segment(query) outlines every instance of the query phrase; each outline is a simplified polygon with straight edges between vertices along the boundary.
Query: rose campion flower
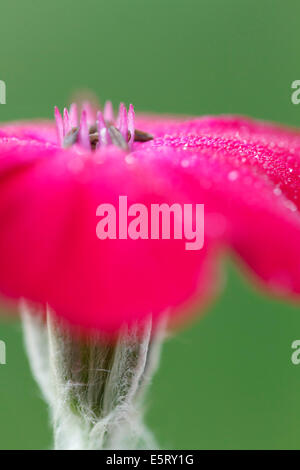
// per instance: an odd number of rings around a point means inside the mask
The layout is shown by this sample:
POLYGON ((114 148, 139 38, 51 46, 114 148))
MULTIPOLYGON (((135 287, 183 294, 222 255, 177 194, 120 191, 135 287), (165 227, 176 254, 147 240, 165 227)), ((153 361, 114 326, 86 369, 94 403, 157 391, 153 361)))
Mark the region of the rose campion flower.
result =
POLYGON ((151 314, 155 320, 166 310, 175 321, 190 307, 205 305, 215 291, 218 283, 218 267, 220 254, 226 250, 236 253, 264 285, 275 292, 294 296, 300 292, 299 247, 300 222, 298 207, 300 132, 273 125, 235 117, 174 118, 151 116, 135 116, 131 105, 128 113, 122 104, 116 121, 109 101, 102 114, 99 110, 96 117, 89 105, 85 105, 79 123, 76 105, 72 105, 69 112, 65 108, 63 118, 56 108, 56 127, 51 123, 17 123, 2 126, 0 145, 0 292, 8 298, 24 298, 43 305, 47 304, 69 323, 86 329, 114 333, 124 323, 130 324, 151 314), (203 250, 187 251, 183 240, 130 240, 100 240, 96 237, 97 207, 102 203, 118 204, 118 195, 126 195, 129 203, 141 203, 148 207, 153 203, 203 203, 205 207, 205 240, 203 250))
POLYGON ((132 105, 128 110, 121 103, 117 119, 108 101, 103 113, 86 104, 80 114, 74 104, 62 114, 55 109, 55 123, 40 122, 7 124, 0 127, 0 293, 5 298, 21 302, 26 344, 33 372, 50 407, 56 449, 90 449, 155 448, 155 441, 144 424, 141 404, 148 384, 157 366, 166 318, 176 325, 186 319, 187 312, 204 308, 218 288, 220 262, 224 253, 231 252, 260 284, 275 294, 297 299, 300 293, 300 226, 299 203, 300 173, 300 131, 233 116, 187 118, 135 115, 132 105), (144 237, 136 228, 135 237, 128 237, 118 220, 118 237, 98 239, 99 205, 108 204, 118 208, 120 196, 126 196, 129 208, 134 204, 144 205, 149 215, 153 204, 182 207, 204 205, 204 245, 199 249, 186 250, 186 239, 178 237, 144 237), (73 333, 78 330, 86 334, 79 336, 73 333))

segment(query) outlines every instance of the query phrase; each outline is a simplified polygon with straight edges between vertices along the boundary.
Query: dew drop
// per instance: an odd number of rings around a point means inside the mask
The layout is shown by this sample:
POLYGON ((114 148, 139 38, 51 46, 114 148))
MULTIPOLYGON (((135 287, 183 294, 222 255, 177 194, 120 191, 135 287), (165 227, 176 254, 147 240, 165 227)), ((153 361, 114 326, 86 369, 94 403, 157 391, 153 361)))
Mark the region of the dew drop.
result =
POLYGON ((125 158, 125 162, 128 164, 133 164, 135 161, 135 157, 133 157, 133 156, 129 154, 129 156, 128 154, 125 158))
POLYGON ((184 169, 185 168, 189 167, 190 162, 188 161, 190 160, 185 159, 181 161, 181 165, 184 169))
POLYGON ((276 187, 273 191, 273 192, 276 196, 280 196, 282 193, 281 189, 278 187, 276 187))
POLYGON ((285 201, 285 206, 290 210, 293 212, 296 212, 297 211, 297 207, 293 202, 288 200, 289 201, 285 201))
POLYGON ((234 170, 230 172, 229 171, 228 178, 230 181, 235 181, 238 177, 239 175, 237 171, 236 170, 234 170))

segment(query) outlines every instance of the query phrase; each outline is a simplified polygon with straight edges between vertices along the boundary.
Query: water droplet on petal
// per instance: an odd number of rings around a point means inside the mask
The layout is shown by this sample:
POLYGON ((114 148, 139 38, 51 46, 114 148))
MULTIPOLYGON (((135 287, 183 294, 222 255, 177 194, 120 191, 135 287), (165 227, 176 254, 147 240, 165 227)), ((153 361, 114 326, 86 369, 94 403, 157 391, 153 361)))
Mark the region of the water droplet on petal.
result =
POLYGON ((293 212, 297 211, 297 207, 292 201, 286 200, 288 201, 285 201, 284 205, 290 210, 293 212))
POLYGON ((125 160, 126 163, 129 164, 133 164, 135 162, 135 158, 134 156, 129 154, 130 155, 126 155, 125 160))
POLYGON ((183 168, 187 168, 189 165, 189 160, 185 159, 181 161, 181 165, 183 168))
POLYGON ((281 189, 278 187, 276 187, 273 191, 273 192, 276 196, 280 196, 282 193, 281 189))
POLYGON ((230 172, 229 171, 228 178, 231 181, 235 181, 238 177, 239 176, 238 171, 234 170, 230 172))

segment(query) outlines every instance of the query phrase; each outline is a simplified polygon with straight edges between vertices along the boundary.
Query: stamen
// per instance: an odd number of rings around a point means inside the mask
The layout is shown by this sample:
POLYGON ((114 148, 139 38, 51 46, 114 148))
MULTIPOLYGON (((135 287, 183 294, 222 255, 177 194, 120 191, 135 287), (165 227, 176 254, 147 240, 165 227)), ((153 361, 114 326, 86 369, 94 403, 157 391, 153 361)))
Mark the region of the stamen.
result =
POLYGON ((59 109, 55 106, 54 114, 55 114, 56 130, 57 132, 58 142, 62 147, 64 135, 64 129, 63 120, 60 113, 59 109))
POLYGON ((63 120, 64 128, 64 136, 70 132, 71 128, 70 124, 69 115, 67 108, 64 108, 63 120))
POLYGON ((104 119, 103 115, 101 111, 97 111, 97 123, 98 139, 98 143, 97 148, 105 146, 112 142, 111 141, 104 119))
POLYGON ((71 128, 77 128, 78 126, 78 111, 76 103, 72 103, 70 107, 69 117, 70 125, 71 128))
POLYGON ((77 143, 87 150, 95 150, 112 144, 117 146, 126 151, 131 150, 134 142, 146 142, 154 138, 148 133, 135 129, 135 114, 133 105, 130 104, 128 111, 123 103, 120 104, 119 111, 116 124, 115 125, 113 110, 111 102, 106 101, 103 114, 99 109, 96 114, 89 103, 85 102, 83 106, 83 110, 81 114, 80 123, 78 128, 78 110, 77 105, 73 103, 70 107, 69 111, 65 107, 62 117, 57 107, 55 107, 55 117, 58 141, 63 148, 67 148, 77 143))
POLYGON ((122 134, 120 132, 115 126, 110 126, 109 125, 108 130, 112 143, 113 144, 122 149, 128 151, 129 149, 128 145, 122 134))
POLYGON ((68 148, 75 144, 77 142, 78 138, 78 132, 79 132, 77 128, 72 128, 70 132, 66 135, 65 136, 63 142, 63 148, 68 148))
POLYGON ((118 115, 117 113, 116 123, 115 123, 117 128, 119 128, 120 122, 120 118, 124 104, 121 102, 119 106, 118 115))
POLYGON ((84 148, 88 150, 92 149, 91 148, 89 135, 89 131, 87 119, 87 114, 86 110, 83 110, 81 114, 80 126, 78 136, 79 144, 84 148))
POLYGON ((128 128, 129 142, 128 142, 130 149, 132 146, 134 141, 135 135, 135 115, 134 108, 132 104, 129 105, 128 116, 128 128))
POLYGON ((108 122, 114 122, 114 114, 113 107, 111 101, 106 101, 105 105, 104 106, 104 110, 103 114, 104 116, 104 120, 108 122))

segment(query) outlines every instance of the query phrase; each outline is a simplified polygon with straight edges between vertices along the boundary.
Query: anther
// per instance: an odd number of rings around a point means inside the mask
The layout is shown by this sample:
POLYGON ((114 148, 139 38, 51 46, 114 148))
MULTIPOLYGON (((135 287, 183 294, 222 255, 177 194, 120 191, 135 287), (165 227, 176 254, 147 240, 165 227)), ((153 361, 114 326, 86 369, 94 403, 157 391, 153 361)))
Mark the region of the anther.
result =
POLYGON ((152 140, 153 140, 153 136, 150 134, 146 132, 135 129, 134 136, 134 141, 137 142, 146 142, 152 140))
POLYGON ((124 150, 129 150, 129 147, 127 142, 121 133, 115 126, 112 125, 108 127, 108 129, 109 135, 113 144, 119 147, 124 150))
POLYGON ((66 149, 74 144, 78 144, 88 150, 95 150, 112 144, 124 150, 128 151, 132 148, 133 142, 146 142, 153 139, 152 134, 135 129, 135 115, 133 106, 129 105, 128 114, 124 104, 121 102, 116 123, 115 123, 112 105, 108 100, 104 107, 104 112, 98 111, 96 115, 89 103, 84 103, 83 109, 81 113, 80 122, 78 126, 78 112, 76 104, 72 104, 69 111, 65 107, 62 117, 57 107, 55 107, 55 117, 58 139, 59 144, 66 149))

